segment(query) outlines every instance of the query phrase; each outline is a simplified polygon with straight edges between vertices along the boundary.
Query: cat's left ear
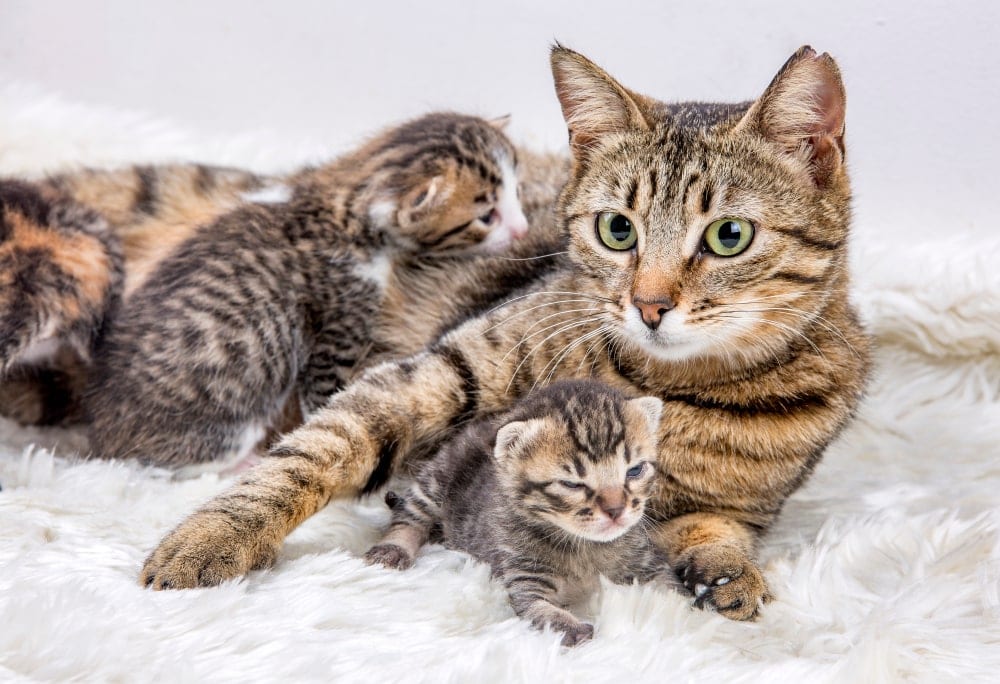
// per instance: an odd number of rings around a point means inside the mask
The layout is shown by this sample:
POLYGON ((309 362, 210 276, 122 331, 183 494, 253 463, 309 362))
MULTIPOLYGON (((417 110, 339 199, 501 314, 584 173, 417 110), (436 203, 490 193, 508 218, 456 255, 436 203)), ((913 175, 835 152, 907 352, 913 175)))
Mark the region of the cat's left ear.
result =
POLYGON ((446 202, 452 190, 444 176, 438 175, 412 189, 404 200, 402 205, 412 212, 420 212, 446 202))
POLYGON ((752 131, 783 148, 789 154, 805 162, 814 181, 820 187, 828 185, 838 171, 842 170, 845 150, 843 140, 845 128, 846 95, 839 69, 830 55, 825 53, 818 55, 810 46, 803 46, 784 65, 760 98, 752 105, 738 126, 738 130, 752 131))
POLYGON ((629 406, 635 409, 639 414, 643 416, 651 433, 656 434, 658 431, 664 405, 659 398, 651 396, 647 396, 634 399, 628 401, 629 406))

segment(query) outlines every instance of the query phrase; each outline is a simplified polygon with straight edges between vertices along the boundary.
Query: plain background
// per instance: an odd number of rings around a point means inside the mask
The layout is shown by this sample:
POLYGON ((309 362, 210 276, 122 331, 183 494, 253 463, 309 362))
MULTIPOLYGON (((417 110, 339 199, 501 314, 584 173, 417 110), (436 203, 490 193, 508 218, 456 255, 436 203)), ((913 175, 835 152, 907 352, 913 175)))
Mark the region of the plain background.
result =
POLYGON ((747 3, 708 1, 583 2, 574 0, 493 2, 329 2, 290 0, 281 3, 176 0, 171 2, 44 0, 0 0, 0 78, 30 83, 75 100, 148 112, 209 134, 269 131, 341 150, 383 124, 432 109, 447 108, 488 115, 513 114, 512 135, 536 147, 559 148, 566 138, 548 71, 547 50, 554 38, 588 55, 631 88, 665 100, 692 99, 735 101, 757 96, 786 58, 803 42, 834 55, 843 70, 848 92, 848 146, 855 187, 857 222, 869 236, 884 230, 887 240, 925 239, 935 235, 975 243, 975 230, 992 231, 993 203, 1000 195, 996 119, 1000 110, 1000 58, 995 41, 1000 24, 1000 2, 800 2, 793 0, 747 3))

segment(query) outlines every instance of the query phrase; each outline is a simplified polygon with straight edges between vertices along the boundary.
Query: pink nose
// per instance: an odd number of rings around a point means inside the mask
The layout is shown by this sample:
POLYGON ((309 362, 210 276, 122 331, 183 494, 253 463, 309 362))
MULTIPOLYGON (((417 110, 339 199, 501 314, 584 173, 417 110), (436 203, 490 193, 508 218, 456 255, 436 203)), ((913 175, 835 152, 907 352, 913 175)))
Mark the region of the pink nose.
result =
POLYGON ((512 236, 516 239, 520 239, 527 235, 529 227, 526 219, 523 215, 519 215, 514 217, 509 225, 509 229, 512 236))

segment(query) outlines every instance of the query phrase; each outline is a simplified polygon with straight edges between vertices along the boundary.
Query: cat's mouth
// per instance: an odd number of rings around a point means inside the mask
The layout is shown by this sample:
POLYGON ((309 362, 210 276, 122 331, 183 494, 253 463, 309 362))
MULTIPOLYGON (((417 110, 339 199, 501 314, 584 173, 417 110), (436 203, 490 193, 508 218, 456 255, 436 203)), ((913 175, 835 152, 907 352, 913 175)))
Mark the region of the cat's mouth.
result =
POLYGON ((714 339, 693 329, 684 320, 685 316, 684 312, 676 309, 663 316, 656 327, 652 328, 644 322, 637 308, 633 306, 625 306, 623 317, 623 328, 626 334, 644 351, 655 358, 666 361, 681 361, 712 353, 716 344, 714 339))

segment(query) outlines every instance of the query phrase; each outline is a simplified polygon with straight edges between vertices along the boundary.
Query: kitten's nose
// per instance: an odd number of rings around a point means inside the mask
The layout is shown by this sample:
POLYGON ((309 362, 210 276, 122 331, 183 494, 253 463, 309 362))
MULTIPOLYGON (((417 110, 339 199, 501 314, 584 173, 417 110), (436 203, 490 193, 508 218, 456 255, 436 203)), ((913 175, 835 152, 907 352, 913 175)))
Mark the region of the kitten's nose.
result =
POLYGON ((639 310, 643 321, 646 326, 655 331, 661 322, 662 316, 675 307, 675 303, 670 296, 666 296, 658 297, 654 299, 643 298, 637 295, 633 297, 633 303, 639 310))
POLYGON ((610 517, 612 521, 616 521, 622 514, 625 507, 625 503, 623 495, 619 492, 614 494, 599 494, 596 501, 600 509, 610 517))

